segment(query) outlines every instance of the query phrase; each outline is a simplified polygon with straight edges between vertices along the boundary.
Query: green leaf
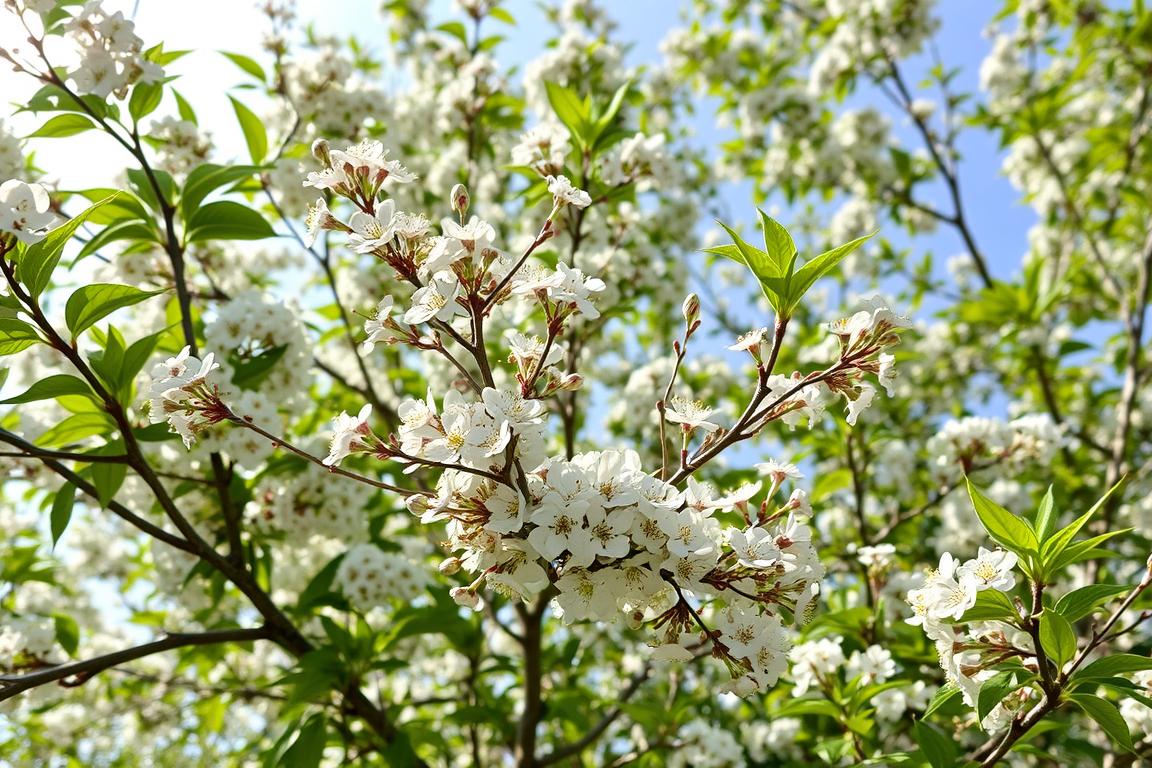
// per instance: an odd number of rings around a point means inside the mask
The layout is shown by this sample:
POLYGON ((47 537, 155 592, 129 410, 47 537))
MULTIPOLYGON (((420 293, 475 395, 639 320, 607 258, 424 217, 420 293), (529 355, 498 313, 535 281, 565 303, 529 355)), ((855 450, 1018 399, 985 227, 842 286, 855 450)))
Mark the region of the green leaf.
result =
POLYGON ((981 684, 977 697, 977 717, 982 721, 1011 692, 1020 687, 1021 683, 1017 682, 1018 670, 1007 670, 999 672, 981 684))
POLYGON ((92 436, 106 434, 114 430, 115 426, 105 414, 92 412, 75 414, 66 418, 40 436, 38 443, 44 447, 54 447, 61 446, 76 442, 92 436))
POLYGON ((252 58, 241 54, 224 51, 219 52, 226 57, 244 72, 250 75, 262 83, 267 82, 267 76, 262 66, 252 58))
POLYGON ((783 314, 786 299, 779 291, 775 280, 785 276, 770 255, 743 240, 735 231, 722 222, 718 222, 733 239, 734 245, 707 249, 707 252, 715 253, 743 263, 750 269, 759 282, 764 293, 774 310, 779 314, 783 314), (730 249, 735 248, 735 253, 730 249))
POLYGON ((91 395, 92 391, 87 383, 76 377, 66 374, 57 374, 38 381, 22 394, 0 401, 0 405, 22 404, 42 400, 55 398, 64 395, 91 395))
POLYGON ((604 144, 609 143, 600 141, 609 137, 605 132, 612 126, 624 103, 626 97, 632 85, 632 81, 628 80, 617 89, 604 112, 597 117, 592 131, 593 135, 588 137, 588 141, 595 148, 599 148, 604 144))
POLYGON ((1069 565, 1089 559, 1097 559, 1116 556, 1115 552, 1102 549, 1098 546, 1114 537, 1129 533, 1133 529, 1125 528, 1111 531, 1071 545, 1065 549, 1050 562, 1050 571, 1057 572, 1069 565))
POLYGON ((60 138, 72 136, 95 128, 96 124, 89 118, 81 114, 70 113, 54 116, 38 129, 25 138, 60 138))
POLYGON ((1112 495, 1124 483, 1124 477, 1104 494, 1089 510, 1069 524, 1052 535, 1040 549, 1040 561, 1045 575, 1061 566, 1061 557, 1078 533, 1103 506, 1112 495))
POLYGON ((118 309, 134 305, 146 299, 164 292, 166 289, 146 291, 131 286, 101 283, 84 285, 75 291, 68 299, 65 311, 66 324, 75 338, 97 322, 118 309))
POLYGON ((122 363, 120 385, 130 383, 150 359, 160 338, 168 329, 166 328, 162 330, 139 339, 125 350, 122 363))
POLYGON ((320 764, 327 741, 327 733, 326 726, 323 716, 318 714, 311 717, 301 729, 297 738, 284 754, 280 761, 281 765, 297 768, 317 768, 320 764))
POLYGON ((1130 587, 1125 585, 1109 584, 1092 584, 1077 589, 1064 595, 1055 603, 1053 610, 1061 615, 1070 622, 1075 622, 1087 616, 1104 603, 1129 591, 1130 587))
POLYGON ((130 186, 140 199, 153 211, 163 215, 165 207, 175 200, 177 186, 171 175, 165 171, 153 169, 150 174, 141 169, 133 168, 126 171, 130 186), (157 196, 156 187, 161 193, 157 196))
POLYGON ((1056 664, 1058 671, 1066 663, 1072 659, 1077 649, 1077 641, 1073 628, 1066 618, 1052 610, 1046 609, 1040 615, 1039 635, 1042 647, 1049 657, 1056 664))
POLYGON ((958 752, 956 742, 934 726, 919 719, 915 724, 917 746, 932 768, 953 768, 956 764, 956 760, 958 752))
POLYGON ((198 123, 196 114, 189 102, 177 91, 173 88, 172 93, 177 103, 177 108, 181 119, 186 120, 194 124, 198 123))
POLYGON ((25 322, 14 318, 0 317, 0 356, 4 356, 14 354, 43 341, 32 326, 25 322))
POLYGON ((1130 732, 1126 723, 1116 706, 1111 702, 1090 694, 1072 694, 1070 698, 1090 717, 1099 724, 1109 737, 1126 751, 1132 751, 1132 741, 1130 732))
POLYGON ((140 200, 133 193, 108 187, 97 187, 77 191, 77 193, 92 202, 106 201, 98 210, 92 211, 86 222, 91 224, 108 225, 116 224, 128 220, 151 220, 151 215, 140 200))
POLYGON ((1079 670, 1076 677, 1108 677, 1152 669, 1152 658, 1131 654, 1115 654, 1095 660, 1079 670))
POLYGON ((950 701, 960 695, 961 692, 958 686, 950 682, 940 688, 933 697, 928 706, 921 717, 927 718, 950 701))
POLYGON ((974 604, 962 616, 959 622, 964 623, 979 621, 1005 621, 1014 625, 1018 623, 1020 618, 1014 604, 1006 594, 996 589, 985 589, 978 593, 974 604))
POLYGON ((267 132, 263 120, 233 96, 229 97, 241 127, 252 161, 257 164, 261 163, 267 154, 268 144, 267 132))
POLYGON ((74 655, 78 647, 80 631, 77 621, 72 617, 62 614, 53 614, 55 637, 57 642, 69 656, 74 655))
POLYGON ((1049 485, 1045 494, 1037 511, 1035 525, 1036 534, 1041 544, 1045 542, 1051 534, 1056 522, 1054 511, 1053 488, 1049 485))
POLYGON ((587 107, 574 90, 550 81, 546 81, 545 85, 547 97, 557 118, 568 128, 577 144, 581 145, 585 144, 585 134, 588 116, 587 107))
POLYGON ((223 166, 207 163, 198 166, 189 173, 181 195, 180 206, 182 218, 186 221, 192 217, 202 201, 212 192, 223 186, 249 178, 258 170, 254 165, 223 166))
POLYGON ((199 242, 211 240, 254 240, 274 237, 276 233, 268 222, 258 212, 238 203, 230 201, 220 201, 205 205, 197 209, 188 222, 188 231, 186 238, 188 242, 199 242))
POLYGON ((1035 551, 1038 546, 1037 538, 1028 524, 984 495, 966 478, 969 495, 976 513, 990 537, 1011 551, 1021 554, 1035 551))
POLYGON ((789 275, 788 265, 793 262, 798 253, 795 243, 785 227, 774 219, 765 214, 761 209, 757 209, 764 235, 765 250, 775 264, 780 275, 789 275))
POLYGON ((505 9, 498 7, 494 7, 488 11, 488 15, 493 18, 503 22, 511 26, 516 26, 515 18, 505 9))
POLYGON ((164 82, 139 82, 133 87, 129 102, 129 115, 137 122, 157 109, 162 101, 164 90, 164 82))
POLYGON ((83 259, 97 252, 105 246, 113 242, 126 240, 156 243, 160 242, 160 237, 151 225, 150 220, 123 220, 104 228, 85 243, 72 263, 74 265, 83 259))
POLYGON ((82 223, 95 211, 116 197, 112 196, 94 204, 66 223, 49 232, 42 240, 28 247, 19 263, 19 278, 26 285, 33 296, 39 296, 48 285, 52 274, 59 261, 65 246, 82 223))
MULTIPOLYGON (((102 462, 94 462, 91 467, 91 474, 98 501, 105 508, 120 488, 126 476, 127 467, 124 463, 102 462)), ((109 456, 121 454, 125 451, 122 441, 116 440, 92 452, 95 455, 109 456)))
POLYGON ((50 516, 50 528, 53 546, 54 548, 67 527, 71 517, 75 503, 76 487, 70 483, 65 483, 57 493, 53 501, 50 516))
POLYGON ((322 604, 332 591, 332 586, 334 582, 336 573, 345 556, 341 554, 324 566, 312 579, 300 594, 297 603, 297 610, 307 612, 322 604))
POLYGON ((845 258, 877 233, 873 232, 825 252, 811 259, 796 271, 792 279, 789 295, 789 311, 794 310, 803 296, 817 280, 830 272, 845 258))
POLYGON ((258 388, 268 375, 287 349, 286 344, 263 351, 252 358, 243 358, 235 354, 229 355, 229 363, 234 371, 232 383, 242 389, 253 390, 258 388))

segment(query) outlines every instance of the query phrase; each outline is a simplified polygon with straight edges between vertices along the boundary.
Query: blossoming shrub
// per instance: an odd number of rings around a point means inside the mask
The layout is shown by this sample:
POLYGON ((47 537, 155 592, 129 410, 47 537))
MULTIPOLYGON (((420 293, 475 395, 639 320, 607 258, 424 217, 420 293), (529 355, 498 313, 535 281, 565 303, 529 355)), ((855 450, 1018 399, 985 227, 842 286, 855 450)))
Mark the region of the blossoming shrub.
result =
POLYGON ((148 765, 994 765, 1002 761, 1136 765, 1149 753, 1148 556, 1144 333, 1152 252, 1144 242, 1145 14, 1082 4, 1075 11, 1021 3, 981 73, 988 98, 968 117, 1010 143, 1009 174, 1043 215, 1021 276, 1008 276, 979 248, 959 190, 958 113, 969 108, 942 65, 928 75, 944 91, 943 109, 912 92, 902 61, 924 50, 938 26, 929 3, 693 3, 690 27, 669 34, 661 67, 629 67, 605 10, 583 0, 546 11, 556 35, 519 77, 497 55, 516 19, 498 2, 460 2, 461 18, 440 22, 420 3, 384 3, 403 84, 381 87, 380 66, 357 41, 297 36, 290 7, 269 3, 263 54, 224 53, 245 81, 230 97, 236 124, 204 126, 180 89, 186 53, 144 43, 131 20, 100 3, 11 1, 3 18, 24 39, 0 52, 35 87, 24 110, 36 118, 27 144, 0 129, 0 441, 4 462, 0 583, 0 744, 17 764, 148 765), (99 139, 123 155, 126 173, 105 187, 78 190, 23 154, 39 141, 99 139), (793 203, 790 210, 702 236, 694 225, 718 201, 715 168, 793 203), (968 250, 951 278, 907 257, 933 225, 953 227, 968 250), (904 148, 881 110, 841 107, 865 82, 909 120, 925 151, 904 148), (689 139, 703 91, 738 135, 713 154, 689 139), (235 129, 249 157, 221 157, 210 136, 235 129), (1089 131, 1091 108, 1131 121, 1130 131, 1089 131), (892 306, 947 306, 933 325, 909 320, 892 306), (1113 152, 1110 176, 1092 168, 1113 152), (1125 96, 1100 78, 1131 84, 1125 96))

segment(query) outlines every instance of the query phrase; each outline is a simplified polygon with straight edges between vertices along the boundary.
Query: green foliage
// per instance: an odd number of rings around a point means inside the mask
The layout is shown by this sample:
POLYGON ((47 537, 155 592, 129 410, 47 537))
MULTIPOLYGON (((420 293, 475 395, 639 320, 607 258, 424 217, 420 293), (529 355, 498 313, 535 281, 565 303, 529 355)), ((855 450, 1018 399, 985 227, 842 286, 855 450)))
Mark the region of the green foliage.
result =
POLYGON ((276 233, 271 226, 260 213, 239 203, 231 201, 217 201, 199 207, 192 213, 187 222, 186 242, 190 243, 214 240, 255 240, 274 237, 276 233))
POLYGON ((82 286, 69 297, 65 312, 66 323, 74 338, 79 336, 90 327, 116 310, 134 305, 146 299, 164 292, 164 290, 146 291, 131 286, 99 283, 82 286))
POLYGON ((705 249, 708 253, 720 255, 747 266, 759 283, 761 289, 779 318, 786 319, 795 314, 804 295, 818 279, 830 273, 844 259, 875 234, 866 235, 813 257, 797 269, 798 251, 791 236, 783 226, 758 209, 764 236, 764 251, 747 243, 730 226, 718 221, 733 240, 733 245, 718 246, 705 249))
POLYGON ((65 246, 71 239, 79 227, 96 211, 106 204, 114 200, 116 196, 111 196, 94 204, 64 224, 52 230, 40 241, 29 246, 20 257, 18 263, 18 277, 27 288, 33 297, 37 297, 47 288, 52 274, 59 262, 65 246))

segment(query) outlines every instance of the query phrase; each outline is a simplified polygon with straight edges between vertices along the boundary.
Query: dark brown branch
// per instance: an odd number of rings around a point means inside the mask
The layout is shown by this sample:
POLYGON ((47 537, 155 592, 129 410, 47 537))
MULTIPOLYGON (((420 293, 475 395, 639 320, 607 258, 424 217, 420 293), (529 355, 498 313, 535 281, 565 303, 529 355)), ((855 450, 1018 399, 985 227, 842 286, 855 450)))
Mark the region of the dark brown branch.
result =
POLYGON ((248 642, 261 639, 269 639, 271 634, 267 626, 208 631, 200 633, 170 633, 160 640, 85 660, 50 667, 22 675, 0 675, 0 702, 9 699, 23 692, 45 684, 58 681, 68 687, 78 686, 102 671, 131 661, 178 648, 236 642, 248 642))

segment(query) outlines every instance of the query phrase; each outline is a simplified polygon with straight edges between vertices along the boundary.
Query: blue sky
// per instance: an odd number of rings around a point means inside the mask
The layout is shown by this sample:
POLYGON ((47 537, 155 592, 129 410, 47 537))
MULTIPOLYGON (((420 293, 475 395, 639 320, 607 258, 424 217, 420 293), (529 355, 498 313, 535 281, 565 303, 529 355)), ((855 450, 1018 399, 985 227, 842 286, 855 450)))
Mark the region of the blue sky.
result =
MULTIPOLYGON (((203 0, 196 4, 178 4, 160 0, 106 0, 107 6, 135 13, 140 33, 147 40, 164 39, 169 48, 204 49, 183 61, 181 88, 199 110, 203 124, 210 125, 225 157, 232 150, 241 155, 243 144, 220 84, 238 82, 235 69, 211 49, 257 53, 264 26, 253 2, 242 0, 203 0), (227 25, 218 23, 222 15, 232 20, 227 25)), ((964 156, 961 173, 964 200, 980 246, 985 251, 994 274, 1005 278, 1015 271, 1026 248, 1026 233, 1035 218, 1000 172, 1000 153, 993 136, 975 130, 962 133, 960 148, 964 156)), ((948 66, 961 66, 960 87, 968 91, 977 88, 979 64, 991 46, 982 34, 998 4, 942 0, 938 7, 943 23, 936 39, 940 54, 948 66)), ((633 0, 605 4, 619 23, 619 38, 633 43, 629 63, 650 64, 659 61, 659 43, 669 30, 681 24, 676 0, 633 0)), ((300 21, 315 24, 318 31, 344 35, 355 33, 366 45, 382 50, 388 43, 384 23, 377 11, 379 0, 298 0, 300 21)), ((40 141, 36 148, 45 168, 68 168, 69 180, 75 185, 104 183, 121 168, 115 152, 101 153, 73 142, 40 141)), ((521 64, 538 55, 549 31, 535 0, 511 0, 505 5, 519 22, 515 30, 497 22, 488 22, 509 38, 499 53, 504 62, 521 64)), ((952 231, 943 227, 937 234, 922 239, 918 249, 931 248, 942 266, 947 257, 962 251, 962 244, 952 231)), ((725 208, 750 221, 752 199, 747 186, 733 186, 725 190, 725 208)), ((702 114, 696 124, 700 144, 715 146, 726 136, 714 127, 710 114, 702 114)), ((32 84, 0 71, 0 91, 18 102, 32 84)), ((897 119, 896 130, 910 148, 921 146, 910 125, 897 119)), ((432 0, 433 15, 444 19, 455 13, 450 0, 432 0)), ((909 62, 910 81, 916 82, 927 67, 926 58, 909 62)), ((863 101, 886 104, 881 95, 863 93, 863 101)), ((36 126, 19 116, 13 122, 29 131, 36 126)), ((935 190, 934 201, 947 208, 943 190, 935 190)))

